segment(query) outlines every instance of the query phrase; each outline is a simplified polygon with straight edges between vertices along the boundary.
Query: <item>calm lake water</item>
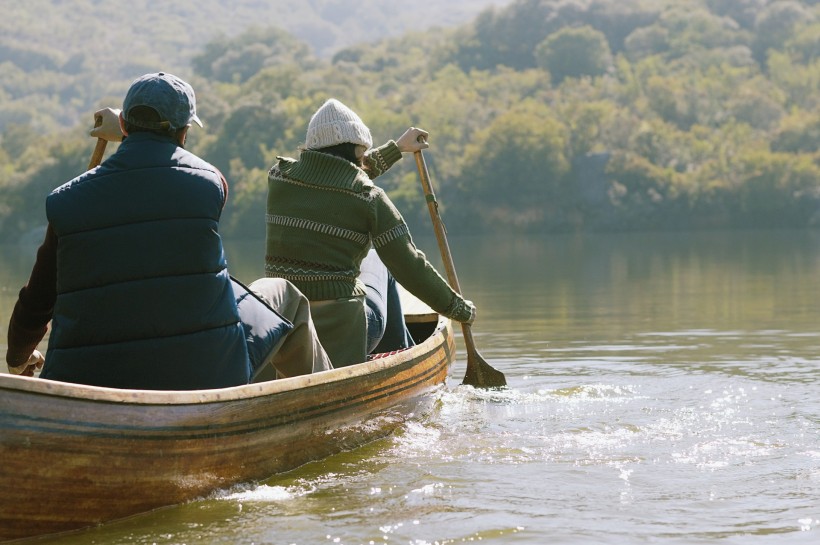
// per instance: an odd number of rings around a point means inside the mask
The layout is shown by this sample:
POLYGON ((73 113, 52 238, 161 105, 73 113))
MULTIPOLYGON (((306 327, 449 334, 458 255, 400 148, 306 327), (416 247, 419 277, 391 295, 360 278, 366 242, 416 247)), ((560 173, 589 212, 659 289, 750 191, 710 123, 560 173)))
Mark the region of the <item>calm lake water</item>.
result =
MULTIPOLYGON (((488 543, 503 544, 703 544, 820 543, 820 232, 722 232, 718 233, 597 235, 450 240, 462 288, 480 309, 473 335, 484 358, 507 375, 509 389, 490 393, 460 386, 465 360, 459 331, 459 358, 430 418, 408 424, 396 435, 257 484, 223 491, 209 498, 92 529, 82 534, 37 542, 69 544, 431 544, 488 543)), ((0 313, 3 343, 15 294, 27 276, 35 250, 5 247, 0 265, 0 313)), ((262 241, 228 246, 232 272, 247 282, 262 274, 262 241)), ((419 240, 429 256, 438 256, 434 240, 419 240)))

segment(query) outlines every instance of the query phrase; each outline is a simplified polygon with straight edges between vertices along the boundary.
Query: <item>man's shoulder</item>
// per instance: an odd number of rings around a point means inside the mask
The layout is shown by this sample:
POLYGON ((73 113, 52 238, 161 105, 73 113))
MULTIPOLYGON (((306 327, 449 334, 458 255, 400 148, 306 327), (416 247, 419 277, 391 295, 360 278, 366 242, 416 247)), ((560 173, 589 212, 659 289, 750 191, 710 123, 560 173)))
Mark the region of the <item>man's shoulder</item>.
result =
POLYGON ((78 186, 95 177, 101 167, 98 166, 62 184, 51 191, 48 197, 58 195, 78 186))
POLYGON ((221 175, 220 172, 216 166, 190 151, 189 151, 182 147, 178 147, 174 155, 175 159, 189 167, 211 171, 221 175))

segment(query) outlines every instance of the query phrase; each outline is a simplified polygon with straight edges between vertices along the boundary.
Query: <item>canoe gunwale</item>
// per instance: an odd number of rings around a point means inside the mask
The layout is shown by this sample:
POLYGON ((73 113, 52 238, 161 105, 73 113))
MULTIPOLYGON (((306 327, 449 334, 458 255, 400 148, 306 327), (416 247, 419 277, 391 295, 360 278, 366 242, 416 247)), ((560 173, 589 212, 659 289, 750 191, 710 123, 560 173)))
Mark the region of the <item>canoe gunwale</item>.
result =
POLYGON ((5 374, 0 374, 0 390, 16 390, 55 397, 78 398, 109 403, 144 405, 177 405, 204 404, 256 398, 367 376, 401 364, 427 352, 432 344, 438 344, 438 338, 449 325, 449 319, 439 316, 435 329, 424 342, 400 352, 358 364, 313 374, 219 389, 197 390, 144 390, 111 388, 5 374))

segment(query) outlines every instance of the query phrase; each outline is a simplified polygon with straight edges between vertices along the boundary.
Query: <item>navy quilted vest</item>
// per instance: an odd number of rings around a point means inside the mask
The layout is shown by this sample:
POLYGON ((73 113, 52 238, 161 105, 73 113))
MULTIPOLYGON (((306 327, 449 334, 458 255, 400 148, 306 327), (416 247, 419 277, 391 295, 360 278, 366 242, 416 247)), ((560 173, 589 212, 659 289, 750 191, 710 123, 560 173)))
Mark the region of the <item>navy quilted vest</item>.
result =
POLYGON ((214 167, 165 138, 140 132, 129 136, 103 165, 55 189, 46 200, 47 217, 58 238, 57 263, 57 296, 43 378, 122 388, 167 389, 217 388, 248 383, 250 362, 218 228, 224 195, 219 175, 214 167))

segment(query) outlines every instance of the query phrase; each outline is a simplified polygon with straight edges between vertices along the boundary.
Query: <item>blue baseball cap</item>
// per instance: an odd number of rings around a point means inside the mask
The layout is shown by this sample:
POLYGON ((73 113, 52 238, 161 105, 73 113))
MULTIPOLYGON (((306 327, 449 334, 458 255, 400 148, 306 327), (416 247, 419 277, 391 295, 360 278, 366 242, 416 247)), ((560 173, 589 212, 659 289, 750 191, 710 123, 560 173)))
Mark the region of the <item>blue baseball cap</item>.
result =
POLYGON ((160 72, 143 75, 132 83, 123 102, 123 118, 129 123, 148 129, 172 129, 176 130, 189 125, 192 121, 202 127, 202 123, 196 113, 195 95, 192 87, 186 82, 171 74, 160 72), (143 106, 152 108, 160 115, 161 123, 136 122, 129 118, 129 111, 136 106, 143 106))

